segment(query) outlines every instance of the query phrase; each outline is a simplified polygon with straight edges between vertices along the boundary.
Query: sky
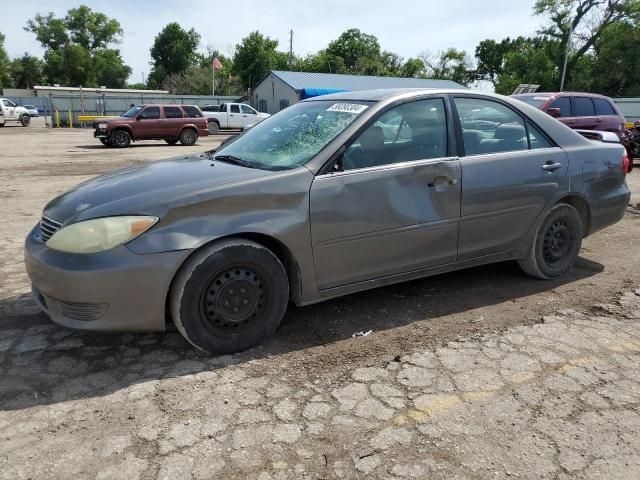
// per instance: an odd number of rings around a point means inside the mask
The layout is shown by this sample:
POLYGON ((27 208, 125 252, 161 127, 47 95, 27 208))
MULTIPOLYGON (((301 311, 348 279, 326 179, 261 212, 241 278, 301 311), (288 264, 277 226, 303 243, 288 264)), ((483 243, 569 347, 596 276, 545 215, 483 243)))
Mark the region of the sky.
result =
POLYGON ((233 0, 226 2, 218 0, 88 0, 82 2, 67 0, 0 0, 3 21, 0 25, 0 31, 6 35, 5 46, 11 57, 20 56, 25 52, 41 56, 43 52, 34 35, 23 30, 27 20, 38 14, 51 12, 61 17, 71 8, 84 4, 121 22, 124 33, 119 47, 126 64, 132 68, 131 83, 139 82, 150 72, 150 49, 156 34, 168 23, 176 21, 185 29, 195 28, 202 38, 200 47, 204 52, 209 45, 225 54, 244 37, 255 30, 278 40, 280 50, 288 50, 290 29, 294 31, 293 46, 296 56, 312 53, 324 48, 348 28, 357 28, 377 37, 383 49, 397 53, 406 58, 413 57, 424 51, 436 53, 449 47, 465 50, 473 56, 476 45, 482 40, 488 38, 499 40, 508 36, 533 35, 544 19, 532 15, 533 0, 425 0, 421 1, 389 0, 297 0, 233 0))

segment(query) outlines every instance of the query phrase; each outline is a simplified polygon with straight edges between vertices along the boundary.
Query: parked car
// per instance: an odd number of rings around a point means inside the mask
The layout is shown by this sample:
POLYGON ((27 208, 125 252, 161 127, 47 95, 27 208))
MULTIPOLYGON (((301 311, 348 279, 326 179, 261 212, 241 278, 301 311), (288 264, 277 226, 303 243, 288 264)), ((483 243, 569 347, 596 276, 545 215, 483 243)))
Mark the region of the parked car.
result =
POLYGON ((5 98, 0 98, 0 127, 4 127, 7 123, 17 123, 25 127, 29 126, 30 122, 30 116, 28 111, 24 107, 16 105, 15 103, 5 98))
POLYGON ((108 119, 99 119, 94 122, 94 137, 99 139, 105 146, 113 146, 121 148, 129 147, 132 141, 149 140, 163 140, 170 145, 175 145, 179 140, 182 145, 195 145, 199 136, 208 136, 207 121, 198 107, 190 105, 138 105, 132 107, 119 117, 108 119))
POLYGON ((493 262, 516 260, 526 273, 540 279, 559 279, 574 267, 583 238, 622 219, 631 194, 625 181, 628 159, 623 148, 609 132, 600 132, 600 141, 589 140, 539 110, 512 98, 459 90, 408 90, 342 92, 302 101, 261 122, 216 151, 138 166, 89 180, 45 205, 41 222, 26 236, 25 261, 37 303, 56 322, 67 327, 97 331, 152 331, 165 329, 167 309, 179 331, 197 348, 214 353, 235 352, 256 345, 276 330, 290 302, 303 306, 363 290, 493 262), (496 111, 495 117, 483 113, 483 129, 476 129, 478 111, 496 111))
MULTIPOLYGON (((607 131, 616 133, 621 140, 625 141, 625 117, 611 98, 595 94, 580 92, 558 92, 556 93, 536 93, 511 95, 514 97, 544 111, 571 128, 587 130, 607 131)), ((633 168, 633 162, 630 162, 630 172, 633 168)))
POLYGON ((270 116, 269 114, 257 112, 254 108, 247 104, 229 103, 219 105, 218 110, 203 110, 208 122, 209 133, 216 134, 219 130, 236 129, 244 130, 248 125, 252 126, 270 116))
POLYGON ((33 105, 26 105, 22 106, 26 109, 30 117, 38 117, 39 115, 39 113, 37 107, 33 105))

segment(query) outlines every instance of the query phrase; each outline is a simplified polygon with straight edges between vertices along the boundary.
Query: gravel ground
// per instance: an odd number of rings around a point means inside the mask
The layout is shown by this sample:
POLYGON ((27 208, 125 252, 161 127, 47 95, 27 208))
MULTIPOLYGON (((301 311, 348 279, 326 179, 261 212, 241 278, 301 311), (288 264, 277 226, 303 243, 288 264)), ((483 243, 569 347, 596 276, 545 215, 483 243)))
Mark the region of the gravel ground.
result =
MULTIPOLYGON (((22 242, 48 199, 85 179, 120 167, 214 147, 225 137, 206 137, 190 148, 147 142, 126 150, 105 149, 92 138, 90 130, 45 130, 35 122, 31 128, 6 127, 0 131, 2 147, 0 263, 0 479, 55 478, 142 479, 397 478, 470 479, 501 478, 562 479, 640 479, 640 330, 637 325, 640 314, 640 209, 630 207, 622 222, 585 240, 576 272, 559 282, 540 282, 528 278, 510 263, 477 268, 354 295, 302 309, 291 308, 275 337, 259 348, 234 356, 208 357, 195 352, 177 333, 132 335, 94 335, 72 332, 51 324, 28 297, 29 286, 22 263, 22 242), (371 336, 351 338, 351 333, 371 330, 371 336)), ((633 206, 640 204, 640 172, 629 175, 633 206)))

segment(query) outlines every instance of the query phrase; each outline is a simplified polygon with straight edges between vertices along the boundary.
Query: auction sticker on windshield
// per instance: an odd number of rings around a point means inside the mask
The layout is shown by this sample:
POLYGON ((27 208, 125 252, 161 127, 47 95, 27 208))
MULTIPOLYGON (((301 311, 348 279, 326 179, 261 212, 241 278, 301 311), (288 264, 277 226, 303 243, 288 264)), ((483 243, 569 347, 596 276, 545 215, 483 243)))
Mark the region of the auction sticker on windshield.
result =
POLYGON ((327 111, 338 112, 343 112, 347 113, 360 114, 369 107, 367 105, 346 103, 336 103, 327 109, 327 111))

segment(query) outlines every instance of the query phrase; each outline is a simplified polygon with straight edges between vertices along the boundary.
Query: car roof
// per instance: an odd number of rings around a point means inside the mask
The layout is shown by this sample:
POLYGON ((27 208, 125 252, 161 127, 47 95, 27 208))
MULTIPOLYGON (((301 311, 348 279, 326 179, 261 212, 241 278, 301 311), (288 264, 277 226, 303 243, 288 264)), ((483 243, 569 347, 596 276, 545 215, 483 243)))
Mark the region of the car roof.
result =
POLYGON ((470 91, 458 89, 435 89, 413 88, 398 88, 396 89, 380 89, 357 91, 342 92, 324 95, 303 100, 305 102, 324 100, 332 101, 339 100, 364 101, 370 101, 377 102, 395 96, 401 96, 408 93, 419 94, 455 94, 467 93, 470 91))
POLYGON ((564 96, 577 96, 590 97, 597 98, 610 99, 610 97, 595 93, 583 92, 564 91, 560 92, 545 92, 525 93, 512 95, 515 97, 541 97, 543 96, 551 98, 551 97, 564 96))
POLYGON ((194 106, 192 107, 196 107, 200 108, 196 105, 188 104, 139 104, 134 106, 139 107, 185 107, 185 106, 189 107, 194 106))

